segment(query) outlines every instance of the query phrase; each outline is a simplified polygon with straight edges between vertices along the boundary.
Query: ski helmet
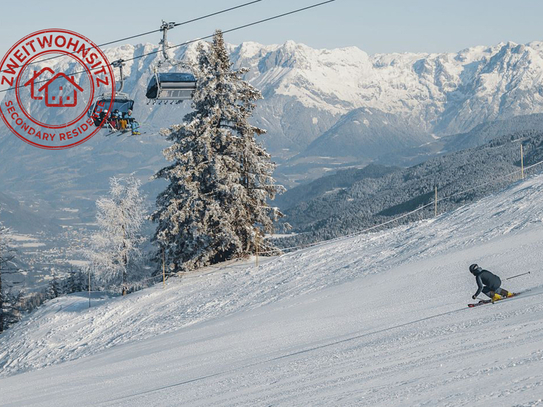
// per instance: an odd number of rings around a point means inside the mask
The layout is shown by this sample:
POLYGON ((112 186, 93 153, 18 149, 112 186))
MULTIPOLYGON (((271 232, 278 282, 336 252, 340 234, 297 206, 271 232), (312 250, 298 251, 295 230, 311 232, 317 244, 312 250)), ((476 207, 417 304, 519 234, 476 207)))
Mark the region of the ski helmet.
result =
POLYGON ((479 267, 477 264, 472 264, 469 268, 470 272, 473 274, 478 271, 479 267))

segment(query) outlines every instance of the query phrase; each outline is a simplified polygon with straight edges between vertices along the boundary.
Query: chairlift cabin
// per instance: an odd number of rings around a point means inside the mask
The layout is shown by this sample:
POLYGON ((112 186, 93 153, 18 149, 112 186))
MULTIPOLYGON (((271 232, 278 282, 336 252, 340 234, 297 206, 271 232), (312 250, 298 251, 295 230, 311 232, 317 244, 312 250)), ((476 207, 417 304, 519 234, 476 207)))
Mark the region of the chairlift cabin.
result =
POLYGON ((196 80, 193 74, 189 72, 175 73, 173 72, 159 73, 158 70, 162 65, 171 65, 169 66, 190 70, 190 66, 181 61, 175 61, 171 59, 168 54, 169 45, 167 39, 168 30, 172 29, 179 24, 163 21, 160 29, 163 34, 162 40, 160 42, 163 58, 158 63, 150 80, 147 88, 146 97, 154 102, 159 101, 170 101, 179 103, 183 101, 192 99, 192 95, 196 88, 196 80))
POLYGON ((116 111, 118 111, 120 117, 125 117, 129 110, 133 110, 134 104, 134 100, 129 97, 130 96, 122 92, 124 85, 124 76, 123 72, 124 60, 120 59, 112 62, 112 66, 119 68, 120 72, 119 87, 113 98, 112 93, 105 93, 98 97, 96 101, 88 112, 88 116, 93 117, 96 127, 100 126, 104 118, 108 118, 116 111))
POLYGON ((192 99, 192 95, 196 88, 196 80, 193 74, 189 73, 155 73, 152 77, 147 88, 146 97, 151 100, 160 101, 182 101, 192 99))
MULTIPOLYGON (((103 94, 97 98, 96 102, 92 105, 91 109, 87 113, 89 117, 100 117, 100 113, 103 111, 108 110, 108 116, 117 109, 121 116, 126 115, 129 110, 133 110, 134 100, 130 99, 128 95, 123 93, 117 93, 112 101, 111 94, 103 94)), ((100 121, 95 120, 95 124, 98 126, 100 125, 100 121)))

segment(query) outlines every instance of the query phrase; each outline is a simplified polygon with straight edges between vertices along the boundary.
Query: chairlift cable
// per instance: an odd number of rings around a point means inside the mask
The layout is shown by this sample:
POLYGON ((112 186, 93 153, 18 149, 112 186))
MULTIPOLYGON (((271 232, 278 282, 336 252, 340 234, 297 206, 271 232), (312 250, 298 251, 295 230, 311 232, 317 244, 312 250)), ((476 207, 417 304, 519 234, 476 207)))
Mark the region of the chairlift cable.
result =
POLYGON ((337 0, 329 0, 325 1, 302 8, 274 16, 261 20, 251 23, 240 26, 227 30, 223 31, 223 34, 235 31, 253 26, 259 24, 270 21, 290 15, 304 11, 324 5, 328 3, 334 2, 337 0))
MULTIPOLYGON (((174 27, 184 25, 218 15, 241 8, 263 1, 264 0, 254 0, 249 2, 222 10, 206 15, 192 19, 179 23, 175 23, 174 27)), ((161 31, 161 29, 157 29, 150 31, 115 40, 104 43, 97 45, 98 48, 101 48, 105 46, 120 42, 129 40, 148 35, 156 33, 161 31)), ((32 62, 27 65, 29 65, 44 62, 62 57, 71 54, 76 54, 74 52, 63 55, 57 55, 37 61, 32 62)), ((0 73, 6 72, 8 71, 0 71, 0 73)))
MULTIPOLYGON (((236 31, 266 22, 281 18, 290 15, 304 11, 324 5, 335 1, 337 0, 328 0, 316 4, 295 10, 250 23, 225 30, 221 30, 223 34, 232 32, 236 31)), ((191 44, 200 41, 207 39, 213 38, 215 34, 211 34, 206 36, 191 40, 175 45, 169 46, 168 49, 176 48, 191 44)), ((147 53, 141 55, 126 59, 124 62, 138 59, 150 55, 161 53, 163 49, 158 49, 155 51, 151 51, 147 53)), ((81 71, 76 73, 82 73, 81 71)))
POLYGON ((236 6, 217 12, 213 13, 197 18, 189 20, 179 23, 174 23, 175 27, 188 24, 194 22, 207 18, 223 13, 244 7, 261 1, 263 0, 255 0, 241 5, 236 6))
MULTIPOLYGON (((261 20, 246 24, 222 31, 224 33, 228 33, 267 22, 314 8, 336 1, 337 0, 328 0, 316 4, 284 13, 261 20)), ((213 38, 215 34, 211 34, 206 36, 191 40, 175 45, 168 47, 169 49, 181 47, 193 43, 208 39, 213 38)), ((125 62, 134 60, 162 52, 162 48, 146 53, 130 58, 124 60, 125 62)), ((77 71, 66 75, 75 75, 87 72, 85 71, 77 71)), ((0 93, 15 89, 15 87, 0 90, 0 93)), ((94 69, 90 69, 90 71, 99 70, 98 67, 94 69)), ((36 81, 35 83, 47 82, 43 80, 41 81, 36 81)), ((23 87, 22 85, 18 87, 23 87)))
MULTIPOLYGON (((294 14, 314 8, 336 1, 337 0, 328 0, 322 2, 281 14, 257 21, 226 30, 222 30, 223 34, 232 32, 236 31, 266 22, 281 18, 290 15, 294 14)), ((176 48, 196 42, 207 39, 211 38, 215 35, 213 34, 207 36, 185 42, 180 44, 169 46, 168 49, 176 48)), ((131 60, 143 57, 147 55, 155 54, 161 52, 161 50, 155 51, 145 54, 127 60, 131 60)))

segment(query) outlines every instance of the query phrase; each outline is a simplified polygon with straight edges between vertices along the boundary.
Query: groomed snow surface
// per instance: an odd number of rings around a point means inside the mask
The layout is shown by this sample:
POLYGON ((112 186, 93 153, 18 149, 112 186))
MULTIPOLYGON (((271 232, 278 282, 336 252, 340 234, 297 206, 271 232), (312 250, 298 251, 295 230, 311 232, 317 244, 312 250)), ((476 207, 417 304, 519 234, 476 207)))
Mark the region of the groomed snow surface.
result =
POLYGON ((51 301, 0 337, 0 405, 5 406, 307 406, 543 406, 543 287, 541 267, 543 255, 543 176, 537 176, 512 186, 499 194, 431 220, 376 233, 331 242, 263 262, 258 268, 252 263, 234 263, 169 280, 165 289, 160 285, 125 297, 95 299, 91 309, 84 295, 74 295, 51 301), (503 287, 513 291, 530 290, 513 299, 472 309, 466 307, 477 287, 467 267, 474 261, 504 278, 529 271, 529 275, 504 282, 503 287))

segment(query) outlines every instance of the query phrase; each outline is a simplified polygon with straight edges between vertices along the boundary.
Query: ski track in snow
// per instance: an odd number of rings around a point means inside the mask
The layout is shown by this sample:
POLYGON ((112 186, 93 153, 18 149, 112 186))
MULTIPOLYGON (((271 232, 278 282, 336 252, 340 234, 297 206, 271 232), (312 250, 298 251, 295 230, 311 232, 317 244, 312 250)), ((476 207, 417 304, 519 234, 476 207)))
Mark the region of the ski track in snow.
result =
POLYGON ((85 295, 74 295, 50 301, 0 337, 1 397, 4 406, 72 405, 137 406, 360 406, 530 406, 543 405, 543 288, 540 267, 543 257, 543 176, 535 176, 498 194, 436 218, 380 232, 334 241, 269 260, 256 268, 253 264, 235 262, 217 269, 211 268, 170 280, 165 290, 161 285, 124 297, 94 299, 90 310, 85 295), (531 275, 504 282, 503 286, 513 291, 531 289, 519 296, 500 303, 469 309, 466 305, 477 286, 466 268, 474 261, 504 277, 531 270, 531 275))

